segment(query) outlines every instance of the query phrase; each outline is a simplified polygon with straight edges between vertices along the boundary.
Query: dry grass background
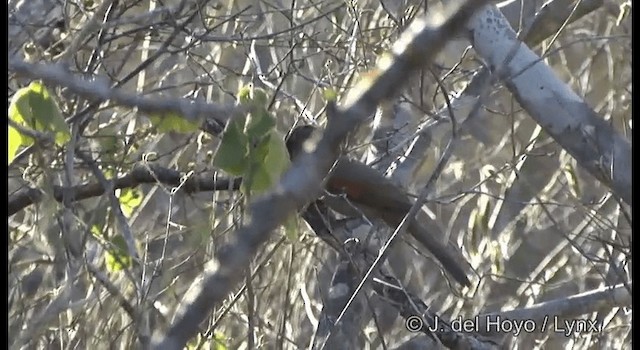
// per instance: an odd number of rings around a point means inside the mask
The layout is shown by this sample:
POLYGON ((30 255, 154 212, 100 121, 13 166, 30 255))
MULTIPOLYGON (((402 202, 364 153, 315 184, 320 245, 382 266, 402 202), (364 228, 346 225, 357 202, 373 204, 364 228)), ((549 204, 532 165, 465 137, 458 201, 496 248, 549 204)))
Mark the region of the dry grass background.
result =
MULTIPOLYGON (((324 106, 321 88, 329 85, 344 94, 361 74, 371 69, 377 57, 391 46, 410 20, 424 11, 437 11, 439 1, 398 0, 322 1, 176 1, 10 2, 9 56, 42 63, 57 62, 99 7, 104 6, 106 23, 78 42, 76 51, 65 53, 73 73, 104 76, 134 94, 232 104, 237 87, 250 81, 274 94, 265 81, 279 88, 271 109, 283 134, 296 121, 317 116, 324 106), (179 18, 171 13, 178 6, 184 6, 179 18), (265 76, 257 77, 256 62, 265 76)), ((427 204, 441 229, 452 236, 478 273, 473 289, 453 293, 431 260, 405 244, 388 262, 406 287, 446 317, 470 317, 483 312, 513 309, 630 280, 630 223, 618 201, 548 137, 541 133, 533 149, 527 149, 537 126, 499 84, 486 111, 460 143, 434 189, 439 196, 427 204), (525 151, 529 156, 522 165, 517 161, 525 151)), ((146 253, 147 287, 141 290, 134 281, 141 277, 104 269, 103 246, 88 233, 96 225, 107 236, 120 232, 106 195, 72 203, 73 229, 88 237, 84 259, 69 258, 61 238, 62 204, 46 199, 9 217, 9 336, 15 348, 136 348, 139 332, 147 327, 134 326, 120 299, 104 285, 110 284, 137 310, 152 310, 145 321, 151 329, 164 329, 204 262, 232 235, 242 212, 240 195, 227 191, 188 194, 165 185, 147 184, 138 186, 145 199, 127 218, 141 254, 146 253)), ((199 347, 208 348, 214 335, 229 349, 247 348, 247 331, 254 335, 254 347, 298 349, 308 345, 336 262, 336 254, 303 226, 295 243, 277 233, 253 260, 254 278, 203 326, 199 347)), ((606 0, 599 9, 571 24, 536 48, 560 78, 621 133, 631 140, 631 13, 622 16, 625 4, 606 0)), ((76 146, 92 154, 103 171, 125 175, 144 155, 154 152, 154 163, 185 172, 211 172, 211 153, 218 139, 202 132, 157 134, 143 114, 106 102, 92 112, 76 146), (114 141, 110 147, 103 140, 108 137, 114 141)), ((456 40, 440 54, 432 70, 424 70, 402 88, 396 112, 411 114, 413 122, 429 120, 445 104, 432 73, 436 74, 450 93, 461 90, 479 65, 472 51, 461 58, 468 43, 456 40)), ((602 322, 603 332, 579 334, 568 338, 557 334, 522 335, 510 344, 522 348, 630 348, 631 311, 621 308, 608 308, 580 316, 602 322)), ((64 182, 65 150, 49 147, 9 165, 9 195, 27 186, 49 189, 64 182)), ((364 348, 382 348, 381 337, 392 349, 415 335, 405 331, 402 320, 390 306, 370 298, 378 318, 355 334, 364 348)), ((61 88, 53 88, 65 117, 75 116, 88 102, 61 88)), ((412 190, 428 177, 444 144, 443 135, 433 134, 434 141, 412 190)), ((87 165, 76 159, 74 184, 95 181, 87 165)), ((27 81, 9 72, 9 97, 27 81)))

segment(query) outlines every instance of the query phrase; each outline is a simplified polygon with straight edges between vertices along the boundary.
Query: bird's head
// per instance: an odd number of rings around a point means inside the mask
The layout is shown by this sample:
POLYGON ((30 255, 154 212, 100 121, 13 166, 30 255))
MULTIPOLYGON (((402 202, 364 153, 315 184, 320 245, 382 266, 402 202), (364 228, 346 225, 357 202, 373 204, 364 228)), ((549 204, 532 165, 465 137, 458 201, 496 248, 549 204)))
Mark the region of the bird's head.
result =
POLYGON ((318 129, 311 125, 302 125, 304 126, 299 126, 293 129, 287 138, 286 142, 286 146, 292 160, 296 158, 303 150, 308 150, 308 145, 307 147, 306 142, 312 138, 318 129))

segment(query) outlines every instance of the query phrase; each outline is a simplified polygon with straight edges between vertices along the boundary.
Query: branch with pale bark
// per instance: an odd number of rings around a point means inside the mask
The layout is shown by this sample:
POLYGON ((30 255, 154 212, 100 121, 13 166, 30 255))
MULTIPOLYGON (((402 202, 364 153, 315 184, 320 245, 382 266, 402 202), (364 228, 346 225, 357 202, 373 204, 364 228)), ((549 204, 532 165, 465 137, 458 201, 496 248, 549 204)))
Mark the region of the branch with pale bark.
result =
MULTIPOLYGON (((468 24, 468 28, 474 35, 472 42, 477 53, 494 69, 498 76, 533 119, 587 170, 627 203, 631 205, 631 194, 630 143, 599 116, 580 98, 555 76, 551 69, 525 45, 520 42, 507 20, 496 7, 487 7, 468 24), (494 26, 486 26, 490 21, 494 26)), ((551 1, 544 6, 525 32, 524 38, 528 44, 535 45, 567 24, 596 9, 602 4, 598 1, 578 2, 567 2, 551 1), (564 22, 559 20, 561 14, 565 15, 564 22)), ((427 136, 419 134, 400 164, 395 165, 398 178, 405 181, 421 164, 421 155, 430 144, 431 130, 427 136)), ((460 115, 466 115, 463 108, 476 100, 481 92, 478 88, 489 76, 487 69, 477 73, 465 90, 452 104, 460 115)), ((445 115, 450 111, 444 107, 441 113, 445 115)))

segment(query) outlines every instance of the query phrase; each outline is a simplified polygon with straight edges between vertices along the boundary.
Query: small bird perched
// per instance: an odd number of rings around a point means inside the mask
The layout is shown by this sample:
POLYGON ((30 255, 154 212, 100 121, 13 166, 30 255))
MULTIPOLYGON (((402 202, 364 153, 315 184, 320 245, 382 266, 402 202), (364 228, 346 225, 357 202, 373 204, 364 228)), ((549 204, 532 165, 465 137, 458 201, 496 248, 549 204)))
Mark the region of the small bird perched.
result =
MULTIPOLYGON (((362 163, 342 157, 337 162, 332 173, 326 182, 326 190, 333 194, 345 194, 348 200, 345 200, 339 196, 326 196, 324 200, 328 207, 339 213, 349 216, 357 216, 363 214, 369 217, 380 218, 389 226, 393 228, 397 227, 412 207, 412 203, 407 195, 398 187, 377 171, 362 163)), ((407 230, 413 237, 430 251, 441 263, 445 269, 462 285, 469 286, 470 282, 462 265, 453 255, 446 246, 431 234, 416 219, 412 217, 407 230)), ((285 144, 293 161, 304 149, 305 142, 314 135, 317 129, 309 125, 294 128, 285 144)))

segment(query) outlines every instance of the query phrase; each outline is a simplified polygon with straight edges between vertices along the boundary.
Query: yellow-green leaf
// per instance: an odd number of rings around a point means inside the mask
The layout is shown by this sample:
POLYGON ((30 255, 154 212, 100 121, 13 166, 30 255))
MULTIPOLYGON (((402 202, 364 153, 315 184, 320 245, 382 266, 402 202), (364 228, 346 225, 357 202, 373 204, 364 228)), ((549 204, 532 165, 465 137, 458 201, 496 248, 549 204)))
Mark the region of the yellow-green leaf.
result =
POLYGON ((277 131, 273 130, 260 140, 250 152, 250 166, 243 180, 243 193, 259 194, 271 188, 279 179, 282 174, 288 167, 290 163, 286 146, 281 135, 277 131))
POLYGON ((274 129, 276 124, 275 120, 267 111, 267 110, 262 107, 254 110, 249 116, 246 123, 245 129, 245 133, 251 141, 260 138, 264 136, 274 129))
POLYGON ((237 96, 238 102, 241 104, 246 104, 250 102, 253 88, 253 86, 250 82, 249 84, 241 86, 238 91, 237 96))
POLYGON ((23 143, 22 135, 14 128, 9 126, 8 129, 8 163, 11 163, 15 157, 19 148, 23 143))
POLYGON ((337 100, 337 93, 335 89, 331 88, 325 88, 322 93, 324 100, 328 102, 337 100))
POLYGON ((247 166, 242 175, 243 179, 241 186, 241 191, 246 195, 263 192, 265 189, 265 182, 268 183, 268 176, 264 171, 263 166, 264 160, 268 151, 266 145, 268 142, 268 135, 251 142, 246 158, 247 166))
POLYGON ((108 271, 113 273, 131 267, 132 263, 132 260, 127 251, 127 246, 123 236, 117 235, 110 240, 110 244, 108 249, 105 254, 105 260, 106 266, 108 271))
MULTIPOLYGON (((61 114, 56 103, 47 90, 40 82, 32 82, 29 86, 18 90, 13 96, 9 107, 8 116, 14 122, 28 129, 40 132, 53 134, 54 140, 57 145, 62 146, 70 140, 70 133, 69 128, 61 114)), ((21 133, 15 129, 9 126, 9 159, 12 160, 15 156, 17 150, 21 145, 26 146, 33 144, 34 140, 30 137, 21 133)))
POLYGON ((247 106, 252 110, 257 107, 267 108, 268 97, 266 92, 264 89, 253 87, 255 86, 251 83, 240 87, 237 94, 238 103, 242 105, 247 106))
POLYGON ((299 231, 300 231, 299 227, 298 216, 296 215, 290 215, 285 221, 283 225, 283 229, 286 236, 288 238, 291 243, 296 242, 299 236, 299 231))
POLYGON ((120 191, 119 200, 123 213, 126 217, 130 217, 135 209, 140 205, 143 199, 143 195, 139 190, 135 189, 124 189, 120 191))
POLYGON ((268 98, 267 94, 265 90, 260 88, 254 88, 252 92, 253 92, 252 97, 252 102, 255 107, 261 107, 266 108, 267 106, 268 98))
POLYGON ((289 157, 282 137, 275 130, 276 123, 275 119, 267 110, 268 97, 266 92, 259 88, 254 88, 253 84, 248 84, 239 88, 237 96, 239 104, 248 107, 248 114, 241 129, 236 128, 239 122, 227 126, 222 142, 214 160, 214 164, 236 176, 243 176, 241 191, 247 195, 258 194, 272 187, 289 164, 289 157))
POLYGON ((164 133, 169 132, 187 133, 191 133, 197 131, 201 123, 199 122, 193 122, 175 113, 159 113, 150 115, 149 114, 149 118, 152 124, 157 128, 158 132, 164 133))
POLYGON ((214 336, 212 340, 213 344, 213 347, 209 347, 215 350, 226 350, 228 349, 226 345, 227 341, 226 337, 223 333, 219 331, 214 331, 214 336))
POLYGON ((90 229, 91 234, 97 238, 101 238, 102 236, 101 230, 99 226, 97 225, 92 225, 90 229))
POLYGON ((196 338, 192 338, 188 343, 187 341, 186 348, 189 350, 201 349, 218 350, 226 350, 228 349, 226 345, 227 340, 223 333, 219 331, 215 331, 213 336, 209 336, 205 338, 202 334, 198 334, 196 338))
POLYGON ((285 170, 287 170, 290 164, 289 154, 282 136, 277 131, 273 130, 270 134, 270 137, 268 141, 268 152, 264 160, 264 163, 268 173, 274 178, 274 182, 278 180, 285 170))
POLYGON ((241 189, 243 193, 248 194, 259 194, 264 192, 270 188, 271 178, 264 167, 259 165, 255 167, 250 168, 250 170, 243 178, 241 189))
POLYGON ((242 128, 244 121, 239 118, 228 123, 222 136, 222 139, 213 161, 214 166, 221 169, 234 176, 241 176, 246 171, 248 163, 247 159, 248 149, 248 137, 243 133, 242 128))

